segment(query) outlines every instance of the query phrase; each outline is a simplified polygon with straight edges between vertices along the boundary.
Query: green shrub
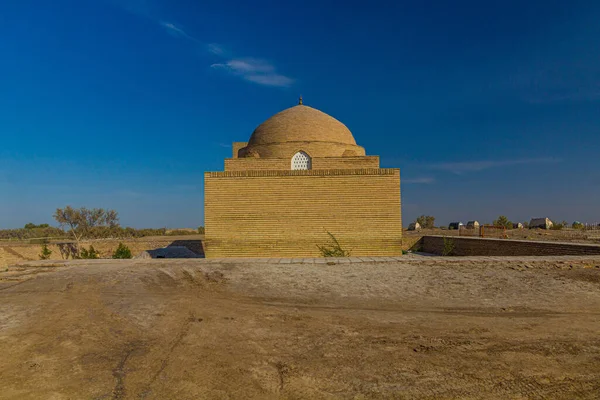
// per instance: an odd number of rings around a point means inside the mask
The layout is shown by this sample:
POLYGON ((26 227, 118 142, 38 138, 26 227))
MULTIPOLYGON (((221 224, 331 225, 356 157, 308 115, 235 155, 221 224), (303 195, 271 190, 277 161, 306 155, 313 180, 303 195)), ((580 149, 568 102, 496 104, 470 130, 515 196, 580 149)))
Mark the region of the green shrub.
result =
POLYGON ((455 242, 453 238, 449 238, 445 237, 443 238, 444 246, 442 252, 443 257, 444 256, 450 256, 454 255, 455 246, 455 242))
POLYGON ((585 228, 584 224, 580 222, 576 221, 574 223, 573 221, 572 227, 573 229, 582 230, 585 228))
POLYGON ((42 247, 42 249, 40 255, 39 254, 40 260, 46 260, 50 259, 52 252, 47 246, 45 243, 42 247))
POLYGON ((330 238, 330 244, 322 246, 317 245, 323 257, 350 257, 350 251, 344 250, 341 246, 339 242, 331 232, 327 232, 330 238))
POLYGON ((100 258, 98 253, 91 244, 89 250, 84 248, 83 247, 80 251, 79 258, 84 259, 96 259, 100 258))
POLYGON ((200 226, 199 228, 198 226, 198 233, 201 234, 205 234, 205 228, 204 226, 200 226))
POLYGON ((513 227, 513 223, 505 216, 501 215, 497 219, 493 221, 493 225, 497 227, 503 227, 507 229, 512 229, 513 227))
POLYGON ((123 243, 119 243, 119 244, 112 256, 113 259, 130 259, 132 258, 132 254, 130 249, 124 244, 123 243))

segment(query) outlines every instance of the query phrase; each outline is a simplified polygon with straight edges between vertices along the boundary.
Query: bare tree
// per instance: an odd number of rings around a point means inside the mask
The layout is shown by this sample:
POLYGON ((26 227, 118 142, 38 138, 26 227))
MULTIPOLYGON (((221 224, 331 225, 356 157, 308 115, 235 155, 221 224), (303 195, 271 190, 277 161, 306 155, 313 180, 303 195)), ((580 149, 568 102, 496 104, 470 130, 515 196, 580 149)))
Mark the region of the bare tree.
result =
POLYGON ((88 236, 91 229, 98 226, 117 227, 119 222, 118 213, 114 210, 107 210, 100 208, 88 209, 85 207, 75 209, 68 205, 64 209, 58 208, 53 216, 56 221, 63 227, 69 227, 70 232, 77 243, 78 250, 80 242, 88 236))

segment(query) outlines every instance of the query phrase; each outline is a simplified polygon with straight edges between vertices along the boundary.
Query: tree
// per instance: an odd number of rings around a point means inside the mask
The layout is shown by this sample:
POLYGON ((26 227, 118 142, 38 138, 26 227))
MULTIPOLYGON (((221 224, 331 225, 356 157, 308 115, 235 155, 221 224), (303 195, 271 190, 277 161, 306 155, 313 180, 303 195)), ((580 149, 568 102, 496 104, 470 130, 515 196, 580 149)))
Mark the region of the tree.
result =
POLYGON ((493 225, 497 227, 503 227, 507 229, 511 229, 513 228, 513 224, 511 221, 510 222, 506 216, 501 215, 497 219, 493 221, 493 225))
POLYGON ((58 208, 53 216, 56 221, 63 227, 68 226, 70 232, 77 243, 78 250, 81 241, 89 236, 91 228, 102 226, 113 228, 118 226, 118 213, 113 210, 105 210, 101 208, 88 209, 84 207, 75 209, 68 205, 64 209, 58 208))
POLYGON ((420 224, 422 228, 427 229, 433 229, 434 227, 435 216, 430 216, 422 215, 415 220, 420 224))

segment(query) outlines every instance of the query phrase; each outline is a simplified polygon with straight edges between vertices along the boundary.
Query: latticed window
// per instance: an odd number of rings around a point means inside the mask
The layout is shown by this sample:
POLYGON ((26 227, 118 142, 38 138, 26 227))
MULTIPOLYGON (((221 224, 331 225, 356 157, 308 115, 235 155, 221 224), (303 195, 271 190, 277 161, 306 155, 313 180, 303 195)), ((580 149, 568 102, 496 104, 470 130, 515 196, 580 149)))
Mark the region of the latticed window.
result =
POLYGON ((311 158, 305 152, 301 151, 295 154, 292 158, 291 163, 291 169, 294 170, 310 170, 311 168, 311 158))

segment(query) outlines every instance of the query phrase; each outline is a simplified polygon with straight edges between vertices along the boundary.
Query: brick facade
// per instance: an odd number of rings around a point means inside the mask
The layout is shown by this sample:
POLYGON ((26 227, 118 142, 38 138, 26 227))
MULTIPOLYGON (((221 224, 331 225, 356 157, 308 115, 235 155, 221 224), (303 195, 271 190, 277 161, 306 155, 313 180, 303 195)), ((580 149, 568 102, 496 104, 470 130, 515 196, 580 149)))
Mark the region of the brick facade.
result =
POLYGON ((205 173, 205 248, 207 257, 319 257, 320 253, 316 245, 325 245, 329 243, 328 231, 337 237, 343 248, 350 250, 353 256, 373 256, 400 255, 402 251, 402 228, 400 206, 400 173, 398 169, 360 168, 356 169, 330 169, 297 171, 285 170, 259 170, 212 172, 205 173))
MULTIPOLYGON (((363 157, 318 157, 312 158, 312 170, 329 169, 368 169, 379 168, 379 156, 365 156, 363 157)), ((269 170, 290 170, 291 158, 271 158, 267 159, 255 158, 230 158, 225 160, 225 171, 269 170)))

